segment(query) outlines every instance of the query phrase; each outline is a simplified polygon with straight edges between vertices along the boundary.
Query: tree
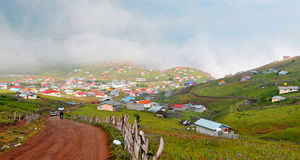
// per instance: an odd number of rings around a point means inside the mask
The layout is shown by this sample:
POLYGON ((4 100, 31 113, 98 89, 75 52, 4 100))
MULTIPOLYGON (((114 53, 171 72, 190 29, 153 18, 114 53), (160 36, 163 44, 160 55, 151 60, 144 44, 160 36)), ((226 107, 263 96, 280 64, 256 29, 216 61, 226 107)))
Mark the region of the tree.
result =
POLYGON ((140 115, 138 114, 134 114, 135 117, 138 124, 140 124, 141 120, 140 119, 140 115))

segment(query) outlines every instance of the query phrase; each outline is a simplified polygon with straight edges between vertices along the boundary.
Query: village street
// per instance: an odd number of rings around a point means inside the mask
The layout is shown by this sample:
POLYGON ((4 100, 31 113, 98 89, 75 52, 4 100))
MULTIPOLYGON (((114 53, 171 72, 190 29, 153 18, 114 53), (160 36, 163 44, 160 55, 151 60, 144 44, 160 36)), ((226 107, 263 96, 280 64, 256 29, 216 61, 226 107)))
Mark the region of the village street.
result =
POLYGON ((108 146, 107 137, 106 133, 99 128, 89 125, 65 119, 61 121, 58 116, 48 118, 45 128, 41 132, 34 136, 21 146, 16 149, 10 151, 0 155, 0 160, 20 160, 18 159, 35 160, 37 159, 42 160, 88 160, 86 159, 93 160, 95 159, 100 160, 106 160, 109 156, 109 151, 108 146))

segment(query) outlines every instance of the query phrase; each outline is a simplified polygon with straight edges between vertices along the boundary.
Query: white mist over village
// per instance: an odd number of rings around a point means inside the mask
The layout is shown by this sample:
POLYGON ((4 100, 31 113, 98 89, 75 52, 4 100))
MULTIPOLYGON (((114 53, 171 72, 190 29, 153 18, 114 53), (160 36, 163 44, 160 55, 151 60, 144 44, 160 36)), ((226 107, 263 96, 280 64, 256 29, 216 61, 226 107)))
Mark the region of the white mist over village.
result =
POLYGON ((299 24, 288 25, 292 19, 296 20, 299 11, 291 9, 287 12, 286 2, 273 3, 257 1, 245 1, 245 3, 234 1, 218 3, 176 2, 183 7, 178 9, 173 3, 161 2, 141 1, 140 7, 133 9, 134 4, 123 1, 110 1, 76 0, 71 2, 63 1, 29 1, 25 0, 8 2, 0 8, 0 22, 1 41, 0 45, 1 63, 1 71, 32 70, 46 66, 53 66, 59 64, 98 64, 111 61, 131 61, 135 63, 157 69, 165 69, 178 66, 184 66, 193 67, 210 73, 215 77, 220 78, 227 74, 251 69, 267 63, 282 59, 283 56, 295 56, 300 54, 299 45, 299 24), (266 11, 250 8, 257 5, 269 7, 266 11), (226 25, 218 25, 227 17, 226 25), (286 23, 277 24, 278 18, 286 23), (23 12, 17 16, 15 11, 23 12), (220 10, 218 8, 223 6, 228 7, 220 10), (273 15, 269 13, 271 11, 277 12, 273 15), (284 16, 291 16, 288 20, 284 16), (162 9, 154 9, 158 6, 162 9), (276 6, 280 6, 280 11, 276 6))

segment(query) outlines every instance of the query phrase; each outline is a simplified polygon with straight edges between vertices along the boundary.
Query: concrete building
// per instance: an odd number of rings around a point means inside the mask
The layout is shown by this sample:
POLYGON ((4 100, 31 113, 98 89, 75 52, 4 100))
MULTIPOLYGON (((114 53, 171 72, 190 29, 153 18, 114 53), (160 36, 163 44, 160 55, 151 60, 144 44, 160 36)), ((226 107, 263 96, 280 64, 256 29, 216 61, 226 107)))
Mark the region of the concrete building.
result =
POLYGON ((228 138, 237 139, 239 138, 239 135, 234 133, 233 131, 230 131, 231 127, 227 126, 227 125, 212 121, 202 118, 200 119, 194 123, 196 126, 196 132, 203 134, 209 135, 212 136, 228 138))

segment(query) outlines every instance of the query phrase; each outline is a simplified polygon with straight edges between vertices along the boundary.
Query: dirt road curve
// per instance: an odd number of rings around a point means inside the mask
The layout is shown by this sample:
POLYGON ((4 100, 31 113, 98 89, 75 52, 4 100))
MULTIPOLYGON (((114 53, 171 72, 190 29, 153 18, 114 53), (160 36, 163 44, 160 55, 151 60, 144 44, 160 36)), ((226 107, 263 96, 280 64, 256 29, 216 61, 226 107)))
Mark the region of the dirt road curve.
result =
POLYGON ((34 136, 21 146, 18 148, 5 153, 0 155, 0 160, 104 160, 109 158, 109 152, 107 142, 107 137, 105 133, 98 128, 93 126, 64 119, 65 120, 60 120, 59 117, 50 117, 47 122, 46 127, 38 134, 34 136))

